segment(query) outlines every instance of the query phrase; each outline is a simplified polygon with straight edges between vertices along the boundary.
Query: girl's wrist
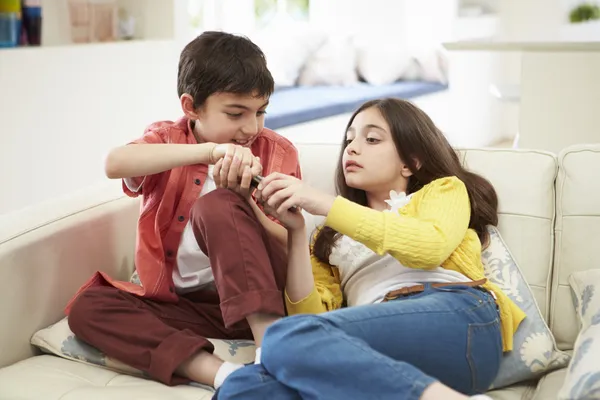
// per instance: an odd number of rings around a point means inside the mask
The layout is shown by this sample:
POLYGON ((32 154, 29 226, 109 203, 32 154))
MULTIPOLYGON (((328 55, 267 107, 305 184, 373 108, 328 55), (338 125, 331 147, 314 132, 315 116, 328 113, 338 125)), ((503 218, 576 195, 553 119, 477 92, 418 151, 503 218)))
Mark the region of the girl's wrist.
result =
POLYGON ((301 236, 305 236, 306 232, 306 224, 304 223, 302 223, 302 225, 297 227, 289 228, 288 229, 288 234, 293 237, 301 236))
POLYGON ((336 197, 325 193, 320 201, 320 207, 318 214, 325 217, 328 215, 336 199, 336 197))

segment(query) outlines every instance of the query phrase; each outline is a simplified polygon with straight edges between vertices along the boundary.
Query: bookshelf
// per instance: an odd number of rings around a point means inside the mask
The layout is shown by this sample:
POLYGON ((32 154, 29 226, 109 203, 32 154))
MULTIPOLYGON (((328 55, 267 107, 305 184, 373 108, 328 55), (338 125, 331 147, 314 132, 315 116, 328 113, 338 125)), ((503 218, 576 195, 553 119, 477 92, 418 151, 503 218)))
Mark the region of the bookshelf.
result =
MULTIPOLYGON (((43 47, 95 45, 99 43, 109 43, 133 41, 155 41, 174 40, 181 31, 181 26, 187 27, 187 16, 186 1, 178 0, 112 0, 75 0, 80 3, 93 5, 114 3, 116 11, 115 28, 115 40, 101 41, 93 39, 81 41, 76 39, 77 35, 72 26, 72 14, 69 6, 70 0, 41 0, 42 10, 42 35, 41 46, 35 48, 43 47), (125 39, 120 36, 119 21, 125 20, 125 16, 134 22, 133 36, 125 39)), ((0 49, 1 50, 12 50, 16 48, 0 49)), ((90 28, 78 28, 85 29, 89 32, 90 28)), ((15 49, 22 49, 22 46, 15 49)))

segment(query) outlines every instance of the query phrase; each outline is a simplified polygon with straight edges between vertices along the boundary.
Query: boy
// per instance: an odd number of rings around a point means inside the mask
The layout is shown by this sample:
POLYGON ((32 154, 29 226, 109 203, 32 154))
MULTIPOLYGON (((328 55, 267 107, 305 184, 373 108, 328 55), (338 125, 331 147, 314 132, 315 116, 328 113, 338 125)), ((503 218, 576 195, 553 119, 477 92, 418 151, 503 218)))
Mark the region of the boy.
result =
POLYGON ((300 177, 297 151, 289 141, 264 127, 264 115, 274 84, 261 50, 248 39, 221 32, 206 32, 187 45, 179 57, 178 92, 184 117, 175 122, 158 122, 150 125, 140 139, 111 151, 106 160, 106 173, 109 178, 123 178, 123 189, 130 197, 143 196, 135 260, 142 286, 115 281, 99 271, 83 287, 67 307, 70 328, 80 338, 107 354, 147 373, 156 380, 172 385, 193 381, 219 387, 227 376, 241 365, 224 362, 212 354, 214 346, 205 338, 252 339, 260 346, 265 329, 284 314, 283 292, 286 276, 285 229, 267 217, 250 197, 250 181, 253 176, 278 172, 300 177))

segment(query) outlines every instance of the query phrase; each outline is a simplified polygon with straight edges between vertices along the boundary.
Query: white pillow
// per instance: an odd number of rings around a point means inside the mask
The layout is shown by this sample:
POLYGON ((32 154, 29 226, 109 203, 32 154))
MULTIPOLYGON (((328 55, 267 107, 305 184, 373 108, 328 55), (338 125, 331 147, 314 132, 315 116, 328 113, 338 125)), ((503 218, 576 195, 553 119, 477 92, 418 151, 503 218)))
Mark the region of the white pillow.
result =
POLYGON ((298 85, 309 86, 316 86, 320 85, 335 86, 349 86, 358 82, 358 76, 356 70, 356 52, 354 47, 352 37, 343 35, 335 35, 329 37, 320 47, 320 48, 309 57, 300 74, 298 81, 298 85))
POLYGON ((448 82, 448 58, 444 49, 437 47, 421 48, 410 50, 411 58, 411 64, 404 72, 401 79, 412 80, 417 80, 447 84, 448 82))
POLYGON ((566 377, 562 387, 558 394, 558 400, 591 400, 600 399, 600 352, 600 269, 576 272, 569 277, 569 281, 573 295, 574 304, 581 326, 581 330, 575 343, 573 356, 568 368, 566 377))
POLYGON ((356 38, 355 44, 357 55, 357 66, 358 74, 368 83, 374 85, 383 85, 390 84, 402 78, 405 73, 413 62, 410 52, 406 48, 400 41, 389 42, 383 41, 379 38, 370 38, 362 36, 356 38))
POLYGON ((276 87, 287 87, 296 85, 301 70, 309 58, 326 40, 326 36, 324 32, 316 29, 307 23, 283 16, 275 18, 263 29, 250 36, 251 40, 262 49, 266 58, 268 67, 274 79, 276 87))

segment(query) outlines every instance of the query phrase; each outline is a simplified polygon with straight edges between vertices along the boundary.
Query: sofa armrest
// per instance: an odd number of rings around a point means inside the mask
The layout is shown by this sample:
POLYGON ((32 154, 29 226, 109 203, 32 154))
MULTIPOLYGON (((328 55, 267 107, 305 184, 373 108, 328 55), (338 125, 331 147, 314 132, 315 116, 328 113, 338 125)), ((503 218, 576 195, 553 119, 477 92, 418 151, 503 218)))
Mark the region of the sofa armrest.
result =
POLYGON ((36 354, 35 349, 29 343, 31 336, 38 330, 64 318, 63 308, 81 285, 97 270, 104 271, 116 278, 127 280, 133 270, 137 220, 139 213, 139 201, 121 196, 71 211, 56 219, 15 231, 14 235, 0 237, 0 330, 0 368, 36 354))

